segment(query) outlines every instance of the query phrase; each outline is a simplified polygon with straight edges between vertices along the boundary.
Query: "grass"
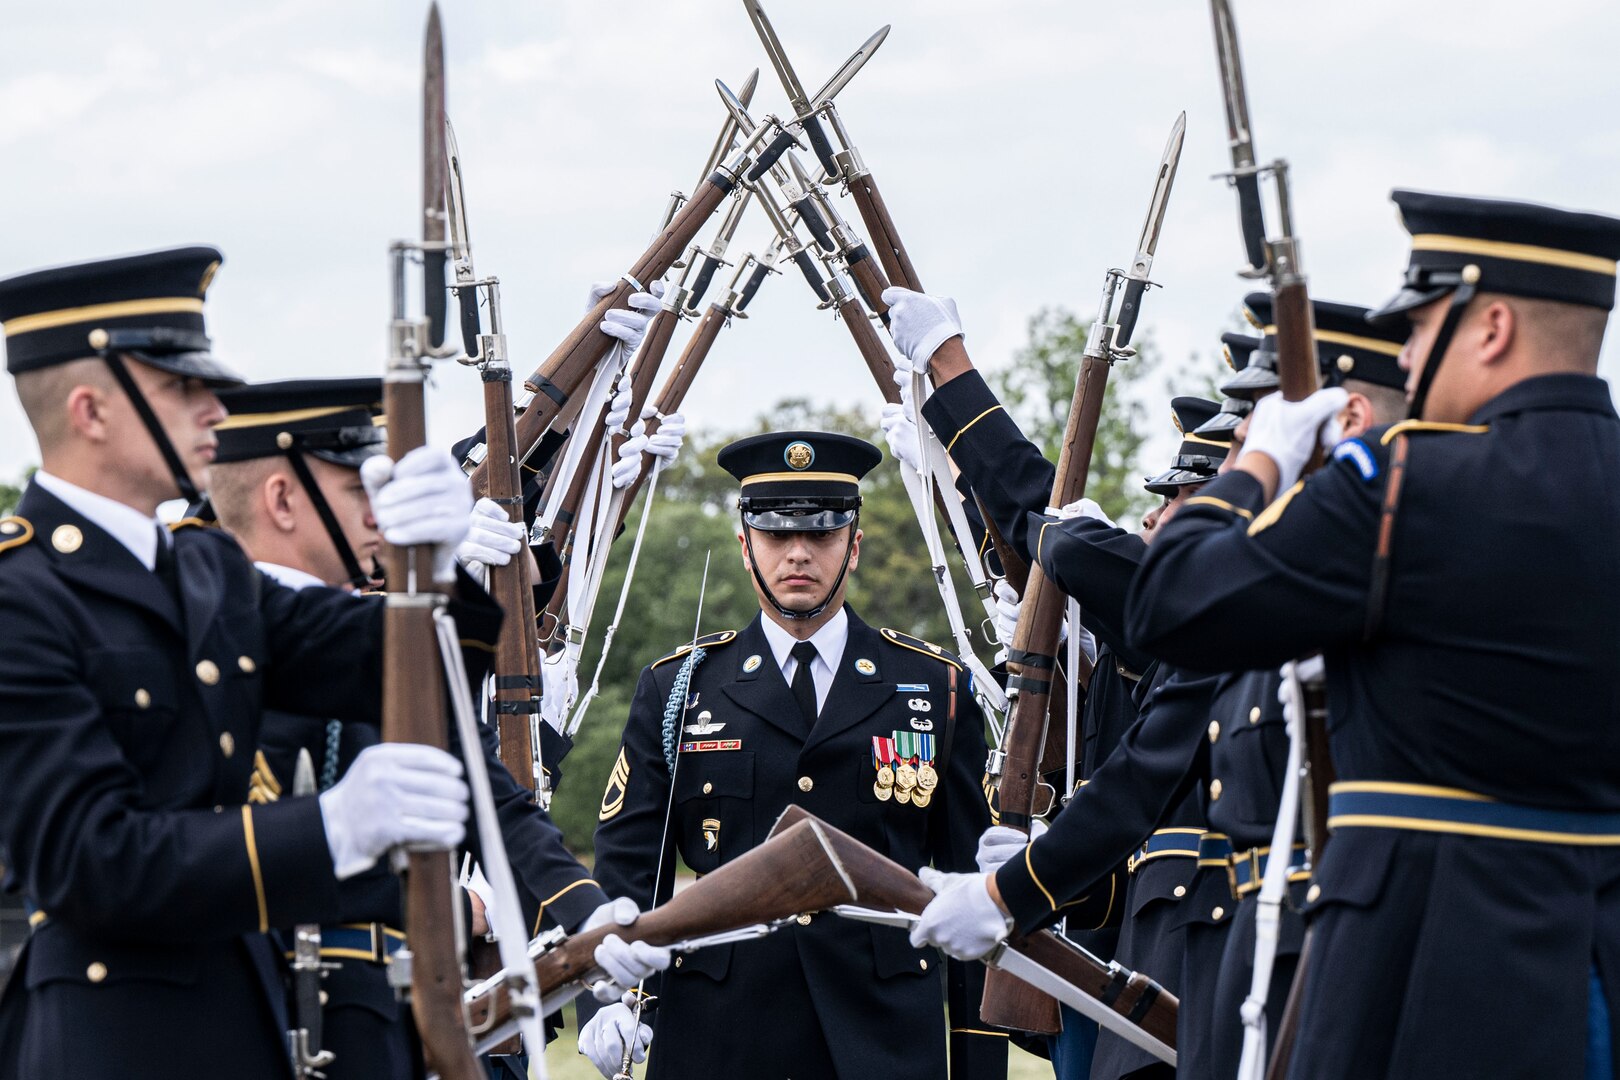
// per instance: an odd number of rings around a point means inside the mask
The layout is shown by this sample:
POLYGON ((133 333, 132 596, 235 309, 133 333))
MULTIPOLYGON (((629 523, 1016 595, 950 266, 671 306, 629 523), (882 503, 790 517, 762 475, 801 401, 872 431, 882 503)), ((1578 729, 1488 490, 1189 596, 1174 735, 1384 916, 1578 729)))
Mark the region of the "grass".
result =
MULTIPOLYGON (((551 1045, 546 1061, 552 1080, 602 1080, 587 1058, 576 1052, 577 1034, 573 1010, 570 1006, 564 1011, 569 1023, 551 1045)), ((1015 1047, 1010 1047, 1008 1080, 1051 1080, 1053 1070, 1047 1061, 1029 1054, 1015 1047)), ((637 1067, 637 1076, 644 1076, 644 1069, 637 1067)))

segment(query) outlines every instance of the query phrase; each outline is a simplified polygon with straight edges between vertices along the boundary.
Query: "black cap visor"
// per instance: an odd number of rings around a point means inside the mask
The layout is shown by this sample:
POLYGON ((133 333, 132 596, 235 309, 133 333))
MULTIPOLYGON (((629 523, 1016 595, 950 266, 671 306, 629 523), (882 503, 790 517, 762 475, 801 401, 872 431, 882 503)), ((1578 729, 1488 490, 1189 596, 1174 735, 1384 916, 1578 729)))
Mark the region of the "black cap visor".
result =
POLYGON ((1220 386, 1221 393, 1227 397, 1251 401, 1260 393, 1277 389, 1279 383, 1278 376, 1274 369, 1251 361, 1250 365, 1241 370, 1233 377, 1220 386))
POLYGON ((122 352, 142 364, 165 372, 199 380, 213 390, 243 385, 246 380, 227 367, 208 351, 168 352, 133 349, 125 350, 114 349, 110 351, 122 352))
POLYGON ((805 532, 831 532, 847 527, 855 520, 856 508, 806 508, 801 506, 772 509, 745 507, 742 511, 743 521, 751 528, 774 533, 805 532))
POLYGON ((1172 496, 1181 488, 1189 485, 1206 483, 1214 479, 1216 473, 1199 469, 1173 468, 1165 472, 1147 479, 1143 486, 1151 493, 1163 496, 1172 496))

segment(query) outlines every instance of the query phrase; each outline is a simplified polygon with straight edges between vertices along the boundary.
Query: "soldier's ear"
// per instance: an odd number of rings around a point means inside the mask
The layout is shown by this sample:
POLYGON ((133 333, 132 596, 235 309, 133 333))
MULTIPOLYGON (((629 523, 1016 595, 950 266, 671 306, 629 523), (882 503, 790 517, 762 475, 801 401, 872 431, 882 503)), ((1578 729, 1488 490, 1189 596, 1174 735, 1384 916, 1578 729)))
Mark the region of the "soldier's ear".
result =
POLYGON ((296 528, 297 518, 293 506, 293 479, 286 473, 276 469, 270 473, 261 486, 262 505, 271 524, 281 533, 290 533, 296 528))
POLYGON ((743 565, 746 570, 752 571, 752 567, 748 552, 748 545, 743 532, 740 528, 736 535, 740 550, 743 565))

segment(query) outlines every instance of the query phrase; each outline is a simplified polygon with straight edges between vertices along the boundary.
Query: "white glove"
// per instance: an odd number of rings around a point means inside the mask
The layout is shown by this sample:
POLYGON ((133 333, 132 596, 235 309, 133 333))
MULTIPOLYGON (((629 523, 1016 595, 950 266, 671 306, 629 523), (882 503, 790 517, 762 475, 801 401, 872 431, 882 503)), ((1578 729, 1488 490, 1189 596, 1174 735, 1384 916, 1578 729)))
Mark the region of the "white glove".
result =
MULTIPOLYGON (((623 342, 626 354, 632 353, 639 347, 651 318, 662 306, 660 298, 664 290, 663 281, 654 281, 649 292, 634 292, 628 299, 629 308, 616 308, 608 310, 599 325, 601 331, 623 342)), ((588 293, 585 310, 588 314, 606 296, 617 288, 620 282, 617 280, 593 283, 588 293)))
POLYGON ((645 421, 639 420, 629 430, 629 438, 621 445, 611 471, 611 481, 614 489, 624 489, 631 485, 641 473, 643 463, 640 458, 649 445, 649 440, 645 433, 646 427, 645 421))
POLYGON ((568 713, 578 696, 577 666, 563 661, 567 654, 566 650, 561 650, 555 656, 543 658, 541 664, 542 689, 541 718, 560 734, 563 733, 568 713))
MULTIPOLYGON (((1295 672, 1302 685, 1323 680, 1325 673, 1325 667, 1321 654, 1316 654, 1295 663, 1295 672)), ((1278 670, 1283 677, 1278 686, 1277 695, 1278 701, 1283 707, 1283 714, 1287 724, 1294 724, 1297 718, 1293 714, 1293 702, 1287 675, 1287 666, 1285 665, 1278 670)))
POLYGON ((931 358, 941 345, 951 338, 964 335, 954 300, 936 297, 895 286, 883 290, 881 298, 889 307, 889 327, 892 340, 898 350, 909 359, 914 369, 925 370, 931 358))
POLYGON ((1343 432, 1335 417, 1346 405, 1349 396, 1342 387, 1321 389, 1300 402, 1286 402, 1280 394, 1271 394, 1259 401, 1251 415, 1243 453, 1260 452, 1272 458, 1279 471, 1278 495, 1292 487, 1316 448, 1330 449, 1340 441, 1343 432))
POLYGON ((1047 824, 1038 818, 1032 820, 1030 832, 1026 834, 1020 830, 1005 826, 991 826, 980 836, 976 857, 976 862, 979 872, 986 874, 993 873, 1047 831, 1047 824))
POLYGON ((381 743, 362 750, 342 778, 318 797, 324 828, 337 879, 345 879, 370 868, 385 851, 399 845, 420 845, 453 850, 464 839, 468 794, 460 761, 444 751, 419 744, 381 743))
POLYGON ((398 547, 427 544, 434 545, 434 578, 441 582, 454 581, 454 551, 467 536, 473 500, 469 483, 450 453, 440 448, 423 446, 410 451, 396 464, 383 455, 372 457, 361 465, 361 478, 371 502, 378 529, 387 543, 398 547))
POLYGON ((994 593, 996 609, 995 626, 998 641, 1001 645, 1010 647, 1013 642, 1021 609, 1021 599, 1015 589, 1003 579, 997 579, 994 586, 994 593))
POLYGON ((886 403, 882 408, 880 424, 891 454, 920 475, 923 469, 918 438, 918 430, 905 405, 901 403, 886 403))
POLYGON ((945 873, 926 866, 919 871, 919 878, 937 894, 924 909, 910 933, 910 942, 915 947, 933 946, 958 960, 976 960, 986 955, 1011 932, 1012 920, 1002 913, 988 892, 987 874, 945 873))
POLYGON ((618 392, 610 401, 604 422, 609 434, 617 434, 624 431, 628 417, 631 401, 632 391, 627 387, 618 392))
POLYGON ((1088 498, 1083 498, 1075 502, 1070 503, 1058 509, 1056 516, 1059 520, 1069 520, 1079 517, 1089 518, 1103 523, 1110 527, 1117 528, 1116 524, 1102 509, 1096 502, 1088 498))
POLYGON ((631 1047, 632 1061, 638 1063, 645 1061, 648 1047, 652 1039, 652 1029, 637 1020, 633 1009, 622 1003, 615 1003, 599 1010, 581 1030, 577 1044, 578 1052, 588 1058, 603 1077, 612 1080, 622 1066, 627 1046, 631 1047))
POLYGON ((486 497, 478 500, 474 505, 470 517, 467 537, 456 549, 456 558, 464 564, 482 564, 488 566, 506 566, 513 556, 521 551, 528 532, 523 522, 510 520, 505 510, 492 499, 486 497))
MULTIPOLYGON (((595 963, 606 972, 611 982, 596 985, 592 994, 603 1005, 618 1000, 624 992, 655 972, 667 969, 671 961, 670 950, 639 941, 627 942, 615 934, 609 934, 594 952, 595 963)), ((581 924, 580 933, 606 925, 628 926, 635 922, 640 913, 633 901, 622 897, 600 906, 581 924)))
MULTIPOLYGON (((657 430, 648 438, 645 452, 654 459, 654 472, 660 472, 672 465, 683 444, 686 428, 684 414, 675 412, 664 416, 657 430)), ((643 409, 642 418, 646 420, 656 415, 656 407, 649 405, 643 409)))

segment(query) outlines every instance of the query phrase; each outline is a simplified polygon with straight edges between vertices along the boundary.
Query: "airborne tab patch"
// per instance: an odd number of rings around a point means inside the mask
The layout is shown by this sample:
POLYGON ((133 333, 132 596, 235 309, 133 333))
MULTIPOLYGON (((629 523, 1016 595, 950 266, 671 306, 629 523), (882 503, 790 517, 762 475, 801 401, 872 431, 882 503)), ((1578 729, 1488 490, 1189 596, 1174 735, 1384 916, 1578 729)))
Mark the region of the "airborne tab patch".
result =
POLYGON ((1379 466, 1370 448, 1357 437, 1341 441, 1334 449, 1332 455, 1335 460, 1348 460, 1357 470, 1364 481, 1370 482, 1379 475, 1379 466))

